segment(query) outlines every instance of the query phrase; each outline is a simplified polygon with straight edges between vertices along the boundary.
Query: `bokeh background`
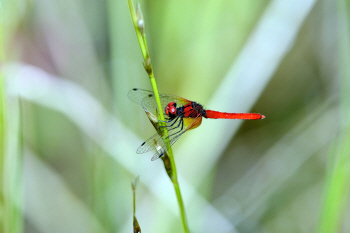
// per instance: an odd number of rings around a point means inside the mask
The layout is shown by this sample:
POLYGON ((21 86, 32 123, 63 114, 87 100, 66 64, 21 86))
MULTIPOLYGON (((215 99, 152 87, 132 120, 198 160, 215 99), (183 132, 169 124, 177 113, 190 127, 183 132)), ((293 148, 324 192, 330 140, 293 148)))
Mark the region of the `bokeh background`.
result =
MULTIPOLYGON (((181 188, 191 232, 283 233, 294 232, 350 232, 349 183, 350 177, 349 141, 350 78, 349 65, 349 21, 350 1, 314 0, 285 0, 181 1, 140 1, 146 27, 147 39, 159 92, 178 95, 201 103, 208 109, 230 112, 257 112, 265 115, 266 119, 258 121, 218 120, 204 119, 201 127, 187 133, 173 146, 181 188)), ((140 179, 136 194, 136 215, 143 232, 183 232, 174 191, 161 160, 151 162, 152 153, 136 154, 137 147, 147 138, 155 133, 142 108, 127 99, 127 92, 135 87, 151 90, 151 85, 142 64, 142 58, 126 0, 97 1, 93 0, 49 1, 40 0, 28 1, 13 0, 0 2, 2 27, 1 70, 2 109, 1 113, 1 232, 85 232, 132 232, 132 198, 131 183, 138 174, 140 179)))

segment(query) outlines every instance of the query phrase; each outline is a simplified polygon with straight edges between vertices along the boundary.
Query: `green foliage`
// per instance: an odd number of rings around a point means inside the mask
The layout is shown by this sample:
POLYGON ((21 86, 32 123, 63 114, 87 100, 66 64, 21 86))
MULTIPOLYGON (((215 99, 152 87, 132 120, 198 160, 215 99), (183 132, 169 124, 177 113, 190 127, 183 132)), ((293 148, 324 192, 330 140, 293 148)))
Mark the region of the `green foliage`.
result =
POLYGON ((350 103, 349 93, 350 85, 350 68, 348 65, 350 62, 350 26, 349 22, 350 18, 350 10, 348 1, 338 0, 339 24, 339 37, 341 38, 339 41, 339 64, 340 88, 340 107, 341 115, 340 124, 344 127, 334 141, 329 154, 329 163, 327 168, 326 181, 324 189, 324 197, 322 203, 321 215, 317 232, 322 233, 340 232, 344 221, 346 219, 344 215, 349 198, 350 176, 350 147, 349 143, 350 137, 350 113, 349 109, 350 103))
MULTIPOLYGON (((282 1, 278 0, 264 1, 247 0, 240 1, 141 1, 145 28, 141 29, 147 34, 148 53, 160 93, 177 95, 201 103, 208 109, 229 112, 259 112, 267 117, 262 121, 203 120, 201 127, 183 135, 173 147, 189 228, 195 232, 349 232, 349 176, 348 143, 349 97, 349 1, 282 1)), ((148 78, 150 64, 142 54, 130 15, 127 1, 81 1, 13 1, 1 1, 0 64, 1 81, 0 150, 2 199, 0 216, 2 227, 6 224, 9 232, 132 232, 132 200, 129 181, 139 174, 142 178, 138 187, 137 217, 143 232, 181 232, 180 215, 173 189, 160 160, 151 163, 151 154, 139 155, 135 153, 137 146, 155 131, 142 110, 127 99, 127 92, 132 88, 152 89, 148 78), (25 222, 24 226, 22 210, 25 204, 25 222), (24 182, 25 191, 20 191, 24 182), (143 61, 148 73, 144 72, 143 61)))

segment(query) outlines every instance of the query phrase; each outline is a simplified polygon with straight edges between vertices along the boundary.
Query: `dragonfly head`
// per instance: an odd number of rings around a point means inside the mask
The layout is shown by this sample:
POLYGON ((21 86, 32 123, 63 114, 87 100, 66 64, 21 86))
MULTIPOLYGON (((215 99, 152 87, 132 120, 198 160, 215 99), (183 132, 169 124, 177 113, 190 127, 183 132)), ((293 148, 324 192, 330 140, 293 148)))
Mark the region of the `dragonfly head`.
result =
POLYGON ((177 111, 176 104, 175 102, 171 102, 166 106, 165 111, 166 115, 167 115, 171 118, 173 118, 177 116, 177 111))

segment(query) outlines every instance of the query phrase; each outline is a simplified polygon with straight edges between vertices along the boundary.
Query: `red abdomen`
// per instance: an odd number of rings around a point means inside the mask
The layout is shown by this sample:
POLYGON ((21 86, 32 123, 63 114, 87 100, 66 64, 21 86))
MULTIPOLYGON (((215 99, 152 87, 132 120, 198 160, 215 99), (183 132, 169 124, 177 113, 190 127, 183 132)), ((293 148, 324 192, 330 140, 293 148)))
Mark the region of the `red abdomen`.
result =
POLYGON ((265 117, 265 116, 258 113, 230 113, 220 112, 216 111, 206 110, 206 118, 219 119, 238 119, 253 120, 264 119, 265 117))

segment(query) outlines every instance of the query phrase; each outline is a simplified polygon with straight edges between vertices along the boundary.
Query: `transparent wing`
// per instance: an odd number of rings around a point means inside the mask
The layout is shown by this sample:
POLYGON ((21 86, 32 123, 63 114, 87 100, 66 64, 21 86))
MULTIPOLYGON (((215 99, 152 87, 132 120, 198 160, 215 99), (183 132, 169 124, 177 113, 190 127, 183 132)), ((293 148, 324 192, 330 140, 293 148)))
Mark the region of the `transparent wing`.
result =
MULTIPOLYGON (((129 99, 147 109, 148 111, 156 116, 158 112, 156 100, 152 91, 145 90, 136 88, 130 90, 128 94, 129 99)), ((191 103, 191 101, 175 95, 161 94, 160 93, 160 98, 164 115, 167 119, 167 115, 164 112, 165 107, 171 102, 175 102, 177 105, 177 107, 181 107, 189 103, 191 103)))
MULTIPOLYGON (((164 122, 165 126, 163 127, 167 127, 168 131, 170 145, 174 144, 182 134, 189 130, 198 126, 201 122, 202 116, 196 112, 190 113, 188 117, 185 118, 177 117, 168 122, 164 122)), ((128 94, 129 99, 147 109, 153 115, 157 116, 158 110, 156 101, 153 92, 151 91, 135 88, 130 90, 128 94)), ((141 154, 153 150, 157 153, 152 157, 152 162, 163 155, 168 149, 159 133, 156 133, 144 142, 141 145, 137 150, 137 153, 141 154)), ((165 107, 171 102, 175 102, 177 107, 181 107, 192 102, 189 100, 173 95, 164 94, 160 94, 160 98, 165 119, 168 119, 168 117, 164 112, 165 107)))
MULTIPOLYGON (((201 123, 202 115, 198 114, 192 117, 186 118, 181 118, 179 117, 168 123, 167 124, 168 132, 169 144, 172 145, 179 139, 181 135, 192 128, 196 125, 201 123)), ((156 152, 151 160, 153 161, 163 156, 165 152, 167 152, 169 147, 167 147, 160 134, 156 133, 151 137, 144 142, 137 150, 139 154, 148 152, 152 150, 156 152)))
POLYGON ((140 105, 141 105, 141 103, 144 98, 151 97, 153 94, 153 92, 146 90, 135 88, 134 88, 128 92, 128 98, 134 102, 140 105))

